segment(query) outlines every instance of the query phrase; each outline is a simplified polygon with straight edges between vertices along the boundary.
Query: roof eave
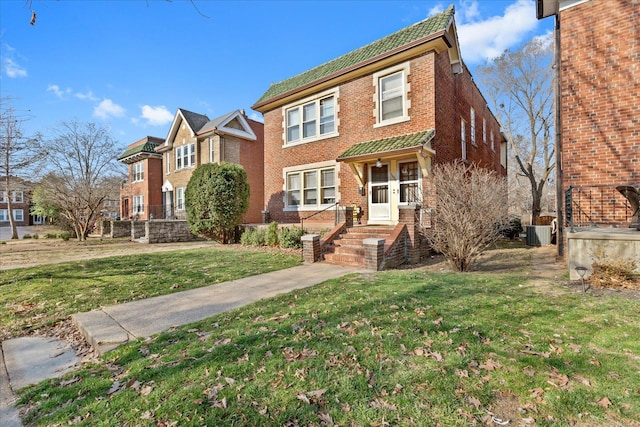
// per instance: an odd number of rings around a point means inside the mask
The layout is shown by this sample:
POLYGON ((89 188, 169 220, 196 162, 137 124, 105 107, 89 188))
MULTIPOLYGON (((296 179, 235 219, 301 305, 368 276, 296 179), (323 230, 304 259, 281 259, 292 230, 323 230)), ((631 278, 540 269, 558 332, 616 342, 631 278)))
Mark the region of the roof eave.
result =
POLYGON ((157 153, 144 152, 140 152, 122 158, 118 158, 118 162, 119 161, 126 164, 131 164, 149 158, 156 158, 161 159, 162 157, 161 155, 157 153))
POLYGON ((399 61, 413 57, 421 53, 433 50, 439 53, 444 50, 452 47, 452 40, 449 34, 444 30, 442 30, 394 49, 388 51, 314 81, 308 83, 263 101, 254 104, 251 108, 257 111, 263 113, 286 103, 293 98, 299 98, 306 91, 317 91, 334 85, 350 79, 359 74, 364 74, 374 68, 376 68, 376 64, 383 66, 387 65, 388 60, 396 56, 400 56, 399 61))
POLYGON ((395 150, 375 152, 361 155, 342 158, 335 159, 339 162, 353 163, 362 162, 376 159, 380 157, 389 158, 398 157, 417 152, 423 145, 422 143, 413 146, 395 150))

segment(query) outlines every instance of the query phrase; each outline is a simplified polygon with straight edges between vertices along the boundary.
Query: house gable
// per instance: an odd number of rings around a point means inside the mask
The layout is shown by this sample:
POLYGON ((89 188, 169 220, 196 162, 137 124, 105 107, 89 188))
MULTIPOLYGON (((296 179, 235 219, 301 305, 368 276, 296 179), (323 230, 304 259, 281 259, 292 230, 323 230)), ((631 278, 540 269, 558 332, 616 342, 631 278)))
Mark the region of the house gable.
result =
POLYGON ((235 136, 247 140, 255 141, 258 138, 245 118, 243 112, 240 110, 236 110, 225 115, 209 121, 198 130, 196 134, 200 137, 215 132, 222 135, 226 134, 235 136))

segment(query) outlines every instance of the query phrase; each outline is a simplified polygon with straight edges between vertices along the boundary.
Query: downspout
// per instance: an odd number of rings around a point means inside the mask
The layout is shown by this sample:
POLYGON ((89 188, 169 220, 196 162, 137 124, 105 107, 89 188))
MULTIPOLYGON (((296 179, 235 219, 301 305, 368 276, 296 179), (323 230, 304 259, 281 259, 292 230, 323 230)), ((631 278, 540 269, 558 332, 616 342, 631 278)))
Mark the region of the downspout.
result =
POLYGON ((561 101, 561 46, 560 23, 560 10, 555 13, 555 26, 554 30, 555 40, 555 93, 555 140, 556 162, 556 192, 557 234, 556 238, 557 246, 557 254, 559 258, 564 258, 565 252, 564 229, 564 199, 562 174, 562 133, 561 110, 562 106, 561 101))

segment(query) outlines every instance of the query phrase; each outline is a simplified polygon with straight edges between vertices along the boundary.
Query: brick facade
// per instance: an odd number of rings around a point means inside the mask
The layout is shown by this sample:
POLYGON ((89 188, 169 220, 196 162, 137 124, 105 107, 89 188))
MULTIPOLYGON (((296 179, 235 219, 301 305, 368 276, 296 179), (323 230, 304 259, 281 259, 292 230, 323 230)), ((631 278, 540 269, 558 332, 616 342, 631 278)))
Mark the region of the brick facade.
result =
POLYGON ((11 201, 11 209, 14 214, 14 219, 16 226, 26 226, 34 224, 34 218, 30 215, 31 201, 31 194, 35 185, 20 178, 12 177, 10 181, 11 194, 7 194, 6 187, 6 177, 0 181, 0 211, 3 211, 0 217, 0 227, 8 226, 10 225, 8 213, 9 203, 11 201), (22 219, 18 218, 21 211, 22 219))
MULTIPOLYGON (((560 11, 561 60, 562 174, 564 191, 571 186, 622 185, 640 186, 640 28, 640 0, 590 0, 560 11)), ((622 195, 613 195, 623 200, 622 195)))
MULTIPOLYGON (((461 119, 466 120, 467 160, 495 170, 502 176, 506 176, 506 164, 500 164, 500 149, 506 147, 497 121, 491 112, 466 67, 460 64, 455 69, 448 49, 433 49, 422 50, 411 56, 392 58, 346 81, 337 80, 333 87, 325 81, 319 82, 316 95, 305 85, 299 98, 289 95, 285 102, 259 103, 254 108, 263 113, 265 138, 264 209, 269 211, 271 219, 283 223, 296 223, 316 213, 313 209, 286 208, 286 171, 312 169, 319 165, 336 168, 336 200, 343 206, 357 205, 362 211, 360 219, 363 224, 371 223, 369 209, 369 193, 366 189, 368 172, 379 158, 389 165, 391 198, 398 196, 398 177, 401 161, 416 161, 422 152, 416 147, 413 151, 375 154, 364 160, 364 195, 359 192, 360 182, 347 161, 335 161, 340 155, 355 144, 435 129, 435 136, 430 146, 435 152, 432 162, 450 162, 461 158, 461 119), (287 109, 318 96, 318 92, 333 94, 335 99, 335 121, 338 135, 305 143, 285 144, 287 109), (408 119, 394 124, 379 125, 376 118, 378 77, 399 67, 405 70, 407 90, 405 96, 408 119), (476 111, 475 145, 471 144, 470 107, 476 111), (494 150, 490 145, 490 133, 494 134, 494 150), (483 119, 486 124, 486 143, 483 137, 483 119)), ((424 194, 423 204, 430 206, 433 202, 428 170, 423 169, 421 187, 424 194)), ((333 212, 329 210, 316 215, 314 219, 332 220, 333 212)), ((397 205, 391 222, 398 222, 397 205)))
MULTIPOLYGON (((209 123, 216 123, 216 120, 211 121, 205 116, 188 112, 180 113, 181 109, 173 122, 171 131, 166 144, 158 148, 158 152, 162 153, 164 165, 163 170, 163 190, 173 198, 172 206, 177 207, 176 192, 178 188, 186 187, 193 172, 199 165, 214 162, 226 162, 239 164, 246 170, 250 189, 249 209, 243 218, 243 223, 258 223, 262 222, 261 213, 263 207, 264 137, 263 124, 248 118, 238 110, 236 116, 241 114, 244 120, 255 135, 255 140, 247 137, 240 137, 228 132, 241 127, 238 123, 237 118, 228 123, 229 128, 225 131, 224 125, 220 129, 212 125, 208 127, 209 123), (194 144, 195 148, 195 162, 187 167, 177 168, 176 159, 177 149, 194 144), (189 114, 204 119, 203 124, 189 123, 186 118, 189 114)), ((175 212, 179 217, 183 217, 184 209, 175 212)))

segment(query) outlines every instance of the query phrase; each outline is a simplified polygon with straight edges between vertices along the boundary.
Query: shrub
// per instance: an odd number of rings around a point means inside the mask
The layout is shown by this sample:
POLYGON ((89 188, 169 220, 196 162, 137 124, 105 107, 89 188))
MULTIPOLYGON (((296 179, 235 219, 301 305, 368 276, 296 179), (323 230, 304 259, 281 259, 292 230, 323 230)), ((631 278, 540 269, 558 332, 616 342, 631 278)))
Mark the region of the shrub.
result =
POLYGON ((226 243, 234 236, 234 231, 241 221, 248 208, 250 192, 246 171, 240 165, 228 163, 210 163, 199 166, 193 173, 187 185, 185 193, 185 206, 190 230, 195 234, 207 238, 226 243))
POLYGON ((482 253, 491 245, 501 238, 501 233, 508 223, 507 202, 507 186, 506 179, 498 176, 493 172, 472 164, 468 166, 460 162, 439 165, 433 168, 433 177, 432 184, 435 189, 436 204, 432 211, 432 224, 424 227, 424 234, 434 250, 443 254, 448 263, 457 271, 468 271, 475 264, 482 253))
POLYGON ((71 233, 69 232, 63 232, 58 234, 58 238, 63 239, 61 240, 68 241, 70 239, 71 235, 71 233))
POLYGON ((7 242, 3 240, 4 241, 0 241, 0 244, 4 244, 2 245, 7 244, 7 242))
POLYGON ((278 224, 275 222, 271 222, 268 227, 266 238, 266 244, 271 247, 274 247, 278 245, 278 224))
POLYGON ((306 233, 302 228, 294 227, 290 228, 286 227, 279 230, 279 236, 280 246, 283 248, 301 248, 302 244, 301 237, 306 233))
POLYGON ((30 239, 33 237, 29 234, 27 233, 23 235, 23 239, 30 239))
POLYGON ((44 236, 45 239, 54 239, 58 237, 59 236, 55 233, 45 233, 44 236))
POLYGON ((614 259, 606 254, 603 248, 599 247, 591 254, 594 260, 592 267, 592 273, 589 277, 589 281, 596 287, 613 288, 626 288, 631 286, 635 278, 634 272, 638 265, 636 260, 631 258, 618 259, 614 259))
POLYGON ((520 218, 514 216, 509 219, 508 225, 507 223, 506 227, 501 231, 503 236, 512 240, 519 236, 524 230, 522 223, 520 218))
POLYGON ((35 239, 39 239, 39 235, 37 234, 35 234, 31 236, 33 237, 31 238, 35 239))
POLYGON ((266 232, 264 228, 258 228, 256 229, 245 229, 241 237, 240 241, 243 246, 266 246, 266 232))

